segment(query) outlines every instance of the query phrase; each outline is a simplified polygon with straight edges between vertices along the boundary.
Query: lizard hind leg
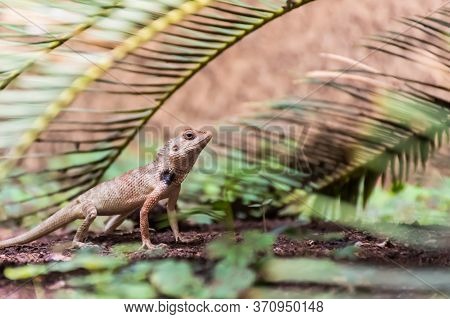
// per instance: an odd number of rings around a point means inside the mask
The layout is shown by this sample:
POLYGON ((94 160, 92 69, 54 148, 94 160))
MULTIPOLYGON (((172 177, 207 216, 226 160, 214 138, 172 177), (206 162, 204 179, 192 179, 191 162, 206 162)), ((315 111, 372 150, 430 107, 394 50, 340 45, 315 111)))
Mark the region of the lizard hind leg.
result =
POLYGON ((177 242, 179 241, 183 242, 188 241, 180 234, 178 224, 176 208, 176 202, 177 202, 180 190, 180 186, 177 186, 169 195, 167 205, 167 211, 169 223, 175 238, 176 243, 177 242))
MULTIPOLYGON (((114 232, 127 218, 135 212, 136 211, 131 210, 130 213, 122 215, 116 215, 111 218, 107 221, 104 229, 104 233, 106 234, 110 234, 114 232)), ((152 228, 148 228, 152 231, 154 231, 156 230, 152 228)))
POLYGON ((110 234, 125 221, 126 218, 134 212, 132 210, 129 214, 117 215, 113 216, 110 220, 109 219, 105 226, 105 231, 104 229, 105 234, 110 234))
POLYGON ((89 228, 92 223, 97 216, 97 210, 96 208, 93 204, 89 202, 90 203, 84 203, 81 205, 81 209, 83 216, 84 214, 84 219, 82 223, 78 229, 73 240, 73 246, 78 247, 84 246, 83 242, 86 239, 89 228))

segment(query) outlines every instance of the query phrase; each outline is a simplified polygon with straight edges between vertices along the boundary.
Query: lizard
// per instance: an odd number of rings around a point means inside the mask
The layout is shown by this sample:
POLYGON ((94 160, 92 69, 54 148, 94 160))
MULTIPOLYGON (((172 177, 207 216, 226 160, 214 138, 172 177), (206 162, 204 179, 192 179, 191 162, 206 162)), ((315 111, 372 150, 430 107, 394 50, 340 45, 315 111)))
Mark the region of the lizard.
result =
MULTIPOLYGON (((150 236, 148 215, 152 208, 157 205, 160 200, 167 199, 167 212, 170 226, 177 242, 183 240, 178 228, 178 223, 176 213, 176 204, 180 192, 181 184, 193 167, 200 153, 212 138, 212 133, 205 131, 196 130, 189 128, 167 142, 158 152, 154 160, 145 165, 129 171, 120 176, 97 185, 75 198, 36 227, 21 235, 0 242, 0 248, 28 243, 46 235, 78 219, 84 219, 73 238, 72 247, 77 248, 87 245, 83 242, 87 236, 88 229, 97 216, 112 216, 105 227, 105 232, 109 233, 117 227, 135 210, 140 208, 140 230, 142 242, 142 249, 153 249, 158 247, 151 243, 150 236)), ((163 243, 157 246, 165 246, 163 243)))

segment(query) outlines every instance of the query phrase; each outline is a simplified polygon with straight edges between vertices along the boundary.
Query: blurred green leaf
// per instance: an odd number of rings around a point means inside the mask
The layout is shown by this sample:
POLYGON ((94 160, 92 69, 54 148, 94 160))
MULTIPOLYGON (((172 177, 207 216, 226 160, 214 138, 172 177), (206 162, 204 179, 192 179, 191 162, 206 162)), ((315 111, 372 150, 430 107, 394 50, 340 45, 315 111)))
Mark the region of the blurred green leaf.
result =
POLYGON ((368 265, 358 265, 339 263, 326 259, 296 258, 294 259, 273 259, 265 263, 261 270, 260 276, 267 282, 272 283, 290 282, 297 283, 336 284, 336 285, 362 287, 371 287, 381 289, 393 289, 417 291, 448 292, 450 291, 450 268, 448 267, 426 269, 422 268, 413 269, 409 267, 407 270, 395 267, 380 267, 368 265))
POLYGON ((204 282, 195 276, 189 263, 180 261, 167 260, 169 261, 163 261, 157 264, 150 275, 150 281, 160 293, 169 297, 186 298, 200 298, 206 294, 203 286, 204 282))
POLYGON ((227 234, 218 239, 217 239, 207 245, 207 250, 209 258, 222 259, 222 262, 227 264, 231 267, 245 267, 255 262, 257 259, 256 257, 258 253, 269 253, 273 244, 275 239, 273 234, 260 232, 251 230, 243 233, 243 240, 237 243, 232 234, 227 234))
POLYGON ((214 269, 214 276, 213 281, 211 284, 211 294, 213 298, 238 298, 241 292, 250 287, 254 282, 256 278, 255 272, 246 267, 235 267, 225 262, 219 262, 214 269))
POLYGON ((47 274, 48 272, 48 267, 45 265, 35 265, 31 264, 29 265, 18 267, 9 267, 5 268, 4 273, 5 277, 10 280, 22 280, 32 278, 41 275, 47 274))
POLYGON ((142 243, 138 242, 133 242, 135 243, 130 243, 116 244, 111 246, 112 253, 117 256, 124 256, 128 254, 129 253, 133 253, 137 251, 141 247, 142 243))
POLYGON ((333 256, 337 259, 341 259, 352 260, 356 259, 357 256, 356 255, 360 250, 360 248, 354 245, 349 245, 342 248, 337 249, 334 251, 333 256))
POLYGON ((105 270, 113 270, 123 266, 126 264, 126 260, 119 258, 111 256, 105 256, 94 254, 87 252, 80 252, 71 260, 67 262, 62 262, 55 265, 51 267, 51 271, 63 272, 67 272, 72 271, 78 269, 85 269, 90 271, 105 270))

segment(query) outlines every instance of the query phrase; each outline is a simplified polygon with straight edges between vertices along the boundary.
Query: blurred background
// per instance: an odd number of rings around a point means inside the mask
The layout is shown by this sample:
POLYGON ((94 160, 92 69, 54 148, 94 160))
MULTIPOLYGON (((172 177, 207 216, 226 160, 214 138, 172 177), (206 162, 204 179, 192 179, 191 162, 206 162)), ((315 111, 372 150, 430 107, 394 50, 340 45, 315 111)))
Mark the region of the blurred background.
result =
MULTIPOLYGON (((273 21, 223 53, 189 81, 185 86, 174 95, 148 124, 158 126, 188 124, 194 127, 215 123, 224 118, 228 118, 249 112, 244 103, 293 96, 303 96, 310 91, 303 85, 295 84, 294 81, 304 76, 308 71, 328 68, 330 61, 321 57, 320 53, 332 53, 356 59, 364 58, 370 51, 360 46, 363 38, 400 26, 396 20, 406 16, 423 15, 443 4, 442 0, 414 0, 404 1, 382 0, 377 1, 369 0, 326 0, 313 2, 288 14, 281 19, 273 21)), ((397 59, 393 59, 389 56, 376 53, 367 58, 364 62, 381 70, 387 69, 393 71, 404 65, 397 59)))

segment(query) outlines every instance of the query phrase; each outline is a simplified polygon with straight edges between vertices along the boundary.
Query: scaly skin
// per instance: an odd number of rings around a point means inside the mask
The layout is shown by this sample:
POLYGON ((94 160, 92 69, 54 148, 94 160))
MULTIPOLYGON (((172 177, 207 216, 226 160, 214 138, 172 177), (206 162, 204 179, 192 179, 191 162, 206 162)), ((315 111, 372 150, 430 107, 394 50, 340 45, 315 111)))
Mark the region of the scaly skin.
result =
POLYGON ((106 226, 105 232, 111 232, 123 222, 127 216, 140 206, 140 226, 143 248, 151 249, 155 247, 150 240, 148 217, 149 212, 160 200, 168 198, 167 208, 170 225, 174 234, 176 241, 183 240, 179 232, 175 209, 181 184, 192 168, 201 152, 211 139, 212 135, 208 132, 187 129, 183 133, 167 142, 159 151, 155 160, 146 165, 130 171, 109 181, 99 184, 78 197, 37 226, 29 231, 12 239, 0 241, 0 248, 23 244, 33 241, 50 233, 77 219, 84 219, 75 236, 73 242, 74 246, 82 246, 90 225, 97 216, 113 216, 106 226))

